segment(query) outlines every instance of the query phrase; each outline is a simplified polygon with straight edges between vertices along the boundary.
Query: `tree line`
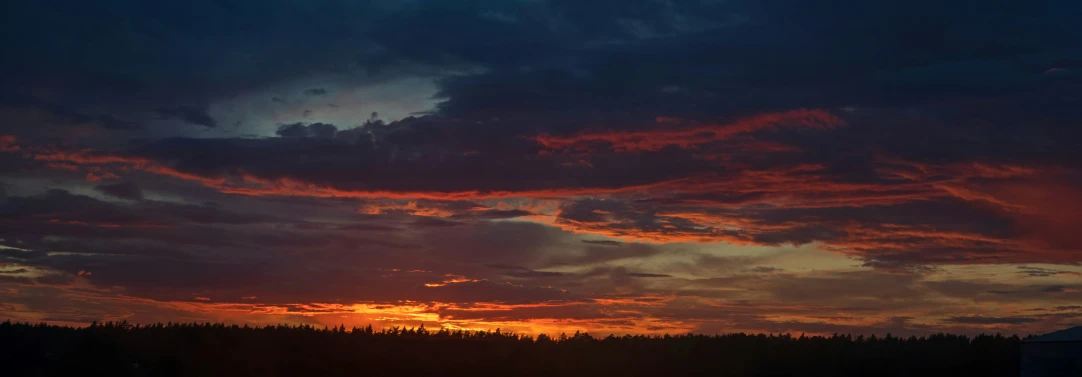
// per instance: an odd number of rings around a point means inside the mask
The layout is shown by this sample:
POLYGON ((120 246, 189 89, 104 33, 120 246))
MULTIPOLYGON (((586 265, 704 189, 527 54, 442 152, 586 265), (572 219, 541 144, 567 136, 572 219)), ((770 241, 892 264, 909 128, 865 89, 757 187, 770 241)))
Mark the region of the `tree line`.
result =
POLYGON ((370 327, 347 329, 343 326, 319 329, 310 325, 243 326, 214 323, 175 323, 142 325, 119 322, 96 323, 80 328, 6 321, 0 324, 0 374, 11 376, 391 376, 777 376, 1018 376, 1019 336, 937 334, 919 337, 831 335, 811 336, 783 334, 669 335, 657 336, 635 335, 595 337, 585 333, 531 336, 502 332, 394 327, 377 330, 370 327))

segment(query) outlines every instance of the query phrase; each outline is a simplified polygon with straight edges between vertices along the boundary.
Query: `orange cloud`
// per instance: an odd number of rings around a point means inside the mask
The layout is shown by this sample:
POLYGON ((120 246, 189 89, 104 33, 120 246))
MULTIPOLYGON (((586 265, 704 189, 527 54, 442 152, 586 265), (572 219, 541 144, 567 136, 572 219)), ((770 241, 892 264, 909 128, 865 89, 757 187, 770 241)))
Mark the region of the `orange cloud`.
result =
MULTIPOLYGON (((182 172, 145 158, 114 155, 101 153, 91 150, 70 151, 52 150, 32 153, 33 160, 48 161, 50 167, 66 168, 74 165, 87 166, 96 166, 113 164, 126 166, 136 170, 154 174, 168 176, 185 180, 195 181, 209 187, 219 186, 225 183, 225 178, 219 177, 206 177, 195 174, 182 172)), ((98 178, 106 178, 117 177, 109 172, 109 177, 103 176, 98 178)), ((94 182, 89 175, 86 180, 94 182)))
POLYGON ((447 274, 448 279, 446 279, 438 283, 427 283, 423 285, 426 287, 441 287, 449 285, 447 284, 470 283, 475 283, 484 281, 484 279, 471 279, 464 276, 451 274, 447 274))
POLYGON ((98 174, 93 173, 95 172, 90 172, 85 176, 85 180, 89 182, 99 182, 105 179, 117 179, 120 177, 110 172, 105 172, 98 174))
POLYGON ((22 148, 18 145, 16 145, 17 138, 13 135, 0 135, 0 152, 17 152, 22 148))
MULTIPOLYGON (((674 118, 660 117, 656 119, 658 123, 667 125, 686 126, 673 129, 654 129, 642 131, 611 131, 581 134, 568 137, 563 137, 543 134, 533 138, 537 143, 550 150, 581 152, 589 152, 595 142, 608 143, 615 152, 657 151, 668 146, 674 146, 685 149, 692 149, 699 145, 720 141, 729 140, 736 136, 764 130, 773 130, 781 128, 808 128, 825 130, 845 125, 843 120, 827 112, 820 110, 801 109, 783 112, 763 114, 745 118, 723 125, 686 122, 674 118)), ((776 149, 774 145, 754 144, 756 148, 776 149)))
MULTIPOLYGON (((223 193, 252 196, 382 199, 389 202, 367 204, 359 212, 373 214, 400 210, 417 216, 453 216, 456 210, 420 205, 417 200, 493 200, 498 209, 531 205, 515 199, 542 200, 545 208, 523 218, 574 232, 594 234, 630 241, 657 242, 726 242, 736 244, 768 244, 788 241, 778 234, 798 232, 816 226, 831 230, 829 234, 814 234, 791 239, 820 241, 826 249, 869 256, 879 253, 904 253, 908 250, 932 250, 940 248, 983 250, 979 261, 1037 261, 1045 256, 1058 261, 1078 261, 1070 255, 1074 249, 1073 217, 1057 217, 1056 211, 1075 208, 1068 200, 1076 194, 1072 189, 1058 189, 1056 197, 1069 202, 1067 206, 1050 205, 1044 187, 1054 188, 1039 183, 1068 172, 1059 168, 971 162, 937 165, 880 157, 875 172, 879 179, 840 181, 822 165, 806 164, 770 169, 735 168, 726 175, 707 174, 620 187, 564 187, 513 191, 491 190, 435 191, 358 190, 322 185, 290 177, 266 178, 241 171, 231 175, 213 177, 180 171, 148 159, 100 153, 91 150, 69 151, 47 149, 31 151, 32 158, 62 169, 74 164, 93 172, 85 177, 91 181, 109 178, 100 167, 110 166, 191 181, 223 193), (758 219, 757 213, 779 209, 814 209, 889 206, 952 198, 987 203, 1016 217, 1032 238, 1025 242, 1002 235, 992 236, 884 223, 876 229, 816 218, 766 222, 758 219), (610 198, 651 205, 654 221, 648 226, 606 215, 587 220, 561 216, 559 204, 582 197, 610 198)), ((701 127, 696 131, 674 131, 674 140, 632 133, 589 134, 581 140, 604 140, 615 143, 627 142, 622 151, 653 150, 673 141, 684 148, 700 142, 782 125, 810 123, 832 128, 841 121, 821 111, 804 110, 749 118, 726 126, 701 127)), ((568 148, 578 142, 556 139, 546 142, 550 148, 568 148)))
POLYGON ((386 213, 390 211, 401 211, 413 216, 436 217, 448 217, 454 215, 454 211, 433 206, 425 206, 421 205, 416 201, 410 201, 404 204, 386 201, 378 203, 368 203, 358 210, 359 213, 370 215, 377 215, 386 213))

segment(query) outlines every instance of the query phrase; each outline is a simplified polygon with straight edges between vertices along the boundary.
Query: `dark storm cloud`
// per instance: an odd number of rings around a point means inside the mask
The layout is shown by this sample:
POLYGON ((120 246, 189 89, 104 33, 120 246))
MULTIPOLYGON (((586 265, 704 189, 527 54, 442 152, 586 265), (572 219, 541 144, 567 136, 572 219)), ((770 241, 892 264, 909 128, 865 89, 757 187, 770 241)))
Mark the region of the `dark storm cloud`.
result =
POLYGON ((304 92, 305 95, 314 96, 322 96, 327 94, 328 93, 326 89, 320 88, 313 88, 309 89, 306 89, 304 92))

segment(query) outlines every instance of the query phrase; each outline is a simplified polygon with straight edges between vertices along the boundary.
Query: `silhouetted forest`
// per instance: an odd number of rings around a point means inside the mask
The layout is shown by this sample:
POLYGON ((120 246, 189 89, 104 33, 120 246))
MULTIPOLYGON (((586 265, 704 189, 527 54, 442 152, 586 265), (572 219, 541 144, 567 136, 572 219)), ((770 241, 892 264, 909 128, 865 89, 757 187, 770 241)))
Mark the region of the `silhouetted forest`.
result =
POLYGON ((1020 338, 986 334, 972 338, 960 335, 940 334, 923 337, 830 336, 748 335, 609 336, 600 339, 586 334, 531 337, 508 333, 393 328, 375 331, 371 328, 316 328, 309 326, 277 326, 253 327, 217 324, 178 324, 132 325, 125 322, 100 324, 79 328, 0 322, 0 370, 4 376, 469 376, 828 376, 1017 376, 1020 338))

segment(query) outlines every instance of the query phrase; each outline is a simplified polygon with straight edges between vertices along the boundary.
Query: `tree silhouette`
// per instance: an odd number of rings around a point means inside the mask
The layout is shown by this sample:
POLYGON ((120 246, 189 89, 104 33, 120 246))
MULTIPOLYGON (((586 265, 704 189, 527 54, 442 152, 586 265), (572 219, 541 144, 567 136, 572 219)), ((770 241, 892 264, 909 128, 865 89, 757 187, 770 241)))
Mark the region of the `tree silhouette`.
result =
POLYGON ((935 334, 921 337, 869 336, 841 334, 815 336, 781 334, 673 335, 656 336, 630 335, 596 338, 584 332, 554 338, 543 334, 534 338, 501 330, 485 331, 393 327, 376 331, 370 326, 348 330, 343 326, 318 329, 308 325, 283 325, 258 327, 204 323, 132 324, 124 321, 97 323, 81 328, 6 322, 0 323, 0 368, 5 376, 103 375, 120 376, 384 376, 658 376, 1017 376, 1020 340, 1018 336, 935 334))

